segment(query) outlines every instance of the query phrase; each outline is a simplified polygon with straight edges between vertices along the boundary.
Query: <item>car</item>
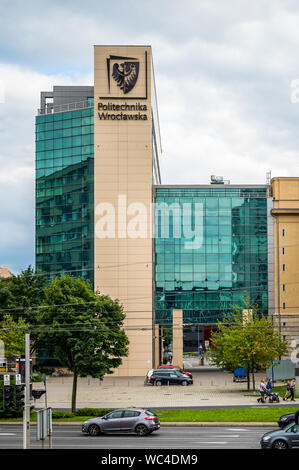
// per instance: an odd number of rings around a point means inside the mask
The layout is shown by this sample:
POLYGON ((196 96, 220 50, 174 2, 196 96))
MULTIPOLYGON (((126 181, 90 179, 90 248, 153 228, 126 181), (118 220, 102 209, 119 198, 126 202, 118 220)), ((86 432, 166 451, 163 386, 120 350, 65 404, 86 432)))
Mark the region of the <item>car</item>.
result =
POLYGON ((82 425, 82 432, 90 435, 91 436, 97 436, 106 433, 135 433, 139 436, 145 436, 150 434, 160 428, 160 424, 158 416, 148 409, 117 409, 101 417, 92 418, 86 421, 82 425))
POLYGON ((175 369, 182 373, 183 374, 187 375, 188 376, 192 379, 193 377, 191 373, 189 372, 184 371, 183 369, 177 366, 171 365, 161 365, 156 368, 158 369, 175 369))
POLYGON ((295 419, 295 413, 289 413, 291 414, 286 414, 281 416, 278 421, 278 425, 281 429, 282 428, 288 424, 294 421, 295 419))
POLYGON ((290 423, 282 429, 271 431, 263 435, 260 442, 262 449, 284 449, 299 448, 299 426, 293 422, 290 423))
POLYGON ((193 384, 193 379, 184 374, 183 374, 178 371, 174 369, 155 369, 152 373, 148 379, 147 383, 158 386, 165 385, 179 385, 179 384, 184 386, 193 384))

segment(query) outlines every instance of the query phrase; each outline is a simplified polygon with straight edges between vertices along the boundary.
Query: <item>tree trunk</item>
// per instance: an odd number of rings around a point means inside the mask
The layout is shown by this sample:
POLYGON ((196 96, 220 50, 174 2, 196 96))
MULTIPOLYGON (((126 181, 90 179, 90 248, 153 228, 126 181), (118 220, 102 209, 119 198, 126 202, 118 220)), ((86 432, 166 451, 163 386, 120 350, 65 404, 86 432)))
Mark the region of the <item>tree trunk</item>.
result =
POLYGON ((74 372, 73 379, 72 397, 71 409, 72 413, 75 413, 76 411, 76 402, 77 384, 77 380, 78 376, 76 372, 74 372))
POLYGON ((248 364, 247 369, 247 389, 249 392, 250 388, 250 369, 248 364))
POLYGON ((252 379, 253 387, 253 391, 255 391, 255 379, 254 366, 252 369, 252 379))

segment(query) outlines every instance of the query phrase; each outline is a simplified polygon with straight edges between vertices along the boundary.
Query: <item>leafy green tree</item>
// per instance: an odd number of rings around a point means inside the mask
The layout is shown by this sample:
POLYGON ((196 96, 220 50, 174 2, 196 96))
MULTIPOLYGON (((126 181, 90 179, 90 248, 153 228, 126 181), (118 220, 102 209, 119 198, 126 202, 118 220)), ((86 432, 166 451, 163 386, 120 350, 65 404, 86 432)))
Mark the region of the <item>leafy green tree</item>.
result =
POLYGON ((25 333, 29 331, 29 325, 25 323, 22 317, 19 317, 17 321, 14 321, 12 315, 4 315, 3 319, 0 323, 0 340, 3 341, 4 347, 5 357, 9 358, 20 354, 24 354, 25 348, 25 333))
POLYGON ((248 390, 250 387, 250 374, 252 374, 253 389, 255 389, 255 370, 264 369, 272 364, 273 361, 287 352, 287 342, 281 338, 277 332, 275 331, 270 318, 259 314, 257 306, 255 305, 250 306, 246 297, 244 300, 244 307, 234 307, 232 313, 224 316, 223 320, 217 323, 217 332, 213 334, 212 342, 214 347, 209 353, 209 357, 212 363, 222 369, 232 371, 239 367, 246 367, 248 380, 248 390))
MULTIPOLYGON (((33 268, 30 266, 18 275, 7 278, 0 278, 0 322, 6 314, 10 314, 16 323, 20 317, 24 318, 28 324, 33 325, 37 324, 37 308, 42 302, 44 298, 44 289, 48 282, 46 276, 34 272, 33 268)), ((38 347, 37 338, 37 334, 31 333, 31 348, 34 349, 38 347)))
POLYGON ((109 374, 122 363, 122 358, 128 354, 128 339, 122 328, 125 316, 122 307, 117 301, 113 301, 110 297, 94 293, 89 283, 83 280, 66 275, 60 278, 54 278, 50 285, 44 289, 44 300, 38 311, 39 335, 39 340, 48 346, 54 353, 57 359, 73 373, 72 406, 72 412, 76 411, 77 378, 87 376, 102 379, 105 374, 109 374))
POLYGON ((37 306, 43 301, 43 292, 44 288, 47 284, 47 279, 45 275, 34 272, 33 268, 30 266, 25 270, 24 270, 18 275, 14 275, 8 278, 0 278, 0 310, 7 309, 11 310, 16 315, 20 313, 19 310, 32 307, 37 306))

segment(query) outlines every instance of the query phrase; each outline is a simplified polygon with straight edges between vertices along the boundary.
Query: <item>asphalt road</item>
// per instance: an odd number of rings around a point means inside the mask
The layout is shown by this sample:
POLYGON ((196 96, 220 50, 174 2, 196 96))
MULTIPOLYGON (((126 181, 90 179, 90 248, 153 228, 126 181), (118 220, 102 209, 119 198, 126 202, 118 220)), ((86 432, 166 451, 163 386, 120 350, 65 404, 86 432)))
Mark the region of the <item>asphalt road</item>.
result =
MULTIPOLYGON (((57 426, 53 425, 53 449, 171 449, 260 449, 260 439, 262 435, 273 428, 263 427, 190 427, 172 427, 164 426, 158 431, 149 436, 142 437, 138 437, 133 434, 124 434, 104 435, 96 437, 92 437, 82 434, 80 426, 76 425, 72 426, 57 426)), ((21 449, 23 444, 22 437, 22 426, 4 425, 0 424, 0 449, 21 449)), ((40 441, 36 441, 36 427, 32 425, 31 434, 31 449, 41 449, 42 445, 40 441)), ((48 448, 48 439, 45 443, 45 449, 48 448)))

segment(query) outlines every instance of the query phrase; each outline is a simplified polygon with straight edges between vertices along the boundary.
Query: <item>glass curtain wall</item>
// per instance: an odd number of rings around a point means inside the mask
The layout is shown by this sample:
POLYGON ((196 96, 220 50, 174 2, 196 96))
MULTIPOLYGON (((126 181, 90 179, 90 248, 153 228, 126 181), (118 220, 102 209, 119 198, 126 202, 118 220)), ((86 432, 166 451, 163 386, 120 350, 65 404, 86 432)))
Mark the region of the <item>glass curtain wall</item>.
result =
POLYGON ((93 185, 94 159, 94 150, 93 107, 86 109, 39 116, 36 117, 36 271, 46 273, 50 279, 65 273, 89 279, 93 285, 93 217, 94 195, 93 185))
POLYGON ((267 280, 267 188, 173 188, 160 188, 156 187, 156 226, 155 251, 156 263, 155 280, 156 302, 156 323, 167 324, 172 323, 172 309, 183 309, 183 319, 185 324, 214 324, 223 317, 223 313, 230 313, 232 305, 243 306, 243 298, 245 290, 251 301, 257 302, 261 313, 267 314, 268 293, 267 280), (197 243, 190 243, 190 231, 194 231, 197 243), (166 209, 172 205, 173 210, 166 209))

